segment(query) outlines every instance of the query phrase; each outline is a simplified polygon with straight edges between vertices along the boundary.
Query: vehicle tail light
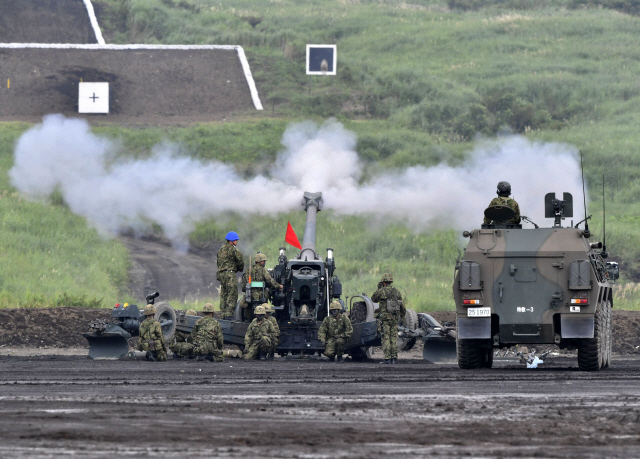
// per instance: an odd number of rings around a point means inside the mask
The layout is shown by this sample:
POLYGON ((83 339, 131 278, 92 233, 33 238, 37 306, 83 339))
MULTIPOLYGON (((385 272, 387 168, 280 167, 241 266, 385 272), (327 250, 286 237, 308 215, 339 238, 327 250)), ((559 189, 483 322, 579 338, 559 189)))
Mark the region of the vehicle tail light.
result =
POLYGON ((588 299, 577 299, 573 298, 575 299, 571 299, 571 304, 586 304, 588 303, 588 299))
POLYGON ((481 304, 481 301, 478 299, 464 299, 463 302, 463 304, 481 304))

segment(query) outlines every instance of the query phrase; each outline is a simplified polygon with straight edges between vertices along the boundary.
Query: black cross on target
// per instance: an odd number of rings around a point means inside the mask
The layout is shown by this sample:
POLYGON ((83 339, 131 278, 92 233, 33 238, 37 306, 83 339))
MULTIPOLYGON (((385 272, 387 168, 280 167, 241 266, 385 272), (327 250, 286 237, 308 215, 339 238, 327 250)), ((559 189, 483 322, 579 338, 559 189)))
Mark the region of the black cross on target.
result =
POLYGON ((96 100, 96 99, 100 98, 94 94, 96 93, 93 93, 93 96, 89 97, 89 98, 93 99, 94 104, 96 100))

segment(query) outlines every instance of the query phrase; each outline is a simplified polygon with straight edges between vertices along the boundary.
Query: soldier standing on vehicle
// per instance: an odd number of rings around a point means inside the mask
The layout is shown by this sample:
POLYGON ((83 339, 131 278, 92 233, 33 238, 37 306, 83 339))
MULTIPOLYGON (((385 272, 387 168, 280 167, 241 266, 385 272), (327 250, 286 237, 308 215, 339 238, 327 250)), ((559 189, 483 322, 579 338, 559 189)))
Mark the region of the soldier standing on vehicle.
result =
POLYGON ((276 333, 272 323, 265 317, 266 313, 264 305, 260 305, 255 308, 255 317, 247 329, 245 336, 245 352, 244 359, 249 360, 256 359, 265 360, 267 354, 272 350, 272 337, 276 333))
MULTIPOLYGON (((254 315, 254 305, 257 304, 267 303, 267 299, 268 287, 280 289, 283 289, 283 286, 274 280, 269 273, 265 266, 268 257, 262 253, 258 252, 256 256, 254 265, 251 269, 250 274, 252 284, 261 282, 263 286, 251 287, 251 299, 244 298, 248 304, 244 311, 244 320, 249 321, 253 319, 254 315)), ((249 275, 245 273, 242 279, 242 289, 245 293, 249 275)))
POLYGON ((278 323, 275 317, 271 315, 275 310, 269 303, 265 304, 266 319, 270 321, 273 326, 275 331, 272 337, 272 344, 271 349, 269 353, 268 360, 274 360, 276 349, 280 342, 280 331, 278 323))
POLYGON ((156 361, 167 361, 167 357, 165 349, 165 342, 160 323, 154 317, 157 308, 152 304, 148 304, 143 311, 144 319, 139 328, 139 338, 137 348, 140 351, 146 351, 146 356, 147 360, 156 361))
POLYGON ((330 315, 324 319, 318 331, 318 338, 325 346, 324 353, 332 362, 337 355, 337 362, 343 362, 344 347, 351 337, 353 333, 353 328, 349 318, 341 314, 342 306, 339 301, 333 301, 330 305, 330 315))
POLYGON ((244 271, 244 263, 242 254, 236 248, 239 238, 236 232, 231 231, 226 236, 226 242, 219 250, 217 256, 217 267, 218 265, 217 279, 220 283, 221 287, 220 296, 220 309, 223 318, 232 318, 234 314, 235 309, 238 298, 238 285, 236 273, 244 271))
POLYGON ((378 326, 379 330, 382 334, 382 344, 385 360, 380 363, 387 364, 396 364, 398 352, 397 346, 398 330, 398 318, 404 318, 406 311, 400 292, 392 286, 393 278, 391 274, 385 273, 378 284, 378 289, 371 298, 374 302, 378 303, 379 307, 375 312, 375 316, 379 322, 378 326))
MULTIPOLYGON (((188 333, 183 332, 176 330, 172 339, 169 347, 173 354, 173 358, 181 358, 190 356, 192 354, 193 346, 193 335, 188 333)), ((197 312, 194 310, 187 310, 186 315, 196 316, 197 312)))
MULTIPOLYGON (((515 200, 509 197, 511 193, 511 185, 505 181, 500 181, 497 186, 497 191, 498 197, 491 200, 489 207, 496 206, 505 206, 511 208, 514 212, 514 217, 506 222, 509 224, 520 224, 521 220, 519 205, 515 200)), ((485 216, 484 220, 484 224, 492 224, 491 220, 485 216)))
POLYGON ((193 342, 193 355, 214 362, 223 362, 223 357, 222 349, 224 340, 221 326, 217 320, 213 317, 214 307, 212 303, 206 303, 203 308, 204 317, 198 320, 195 324, 192 330, 193 342))

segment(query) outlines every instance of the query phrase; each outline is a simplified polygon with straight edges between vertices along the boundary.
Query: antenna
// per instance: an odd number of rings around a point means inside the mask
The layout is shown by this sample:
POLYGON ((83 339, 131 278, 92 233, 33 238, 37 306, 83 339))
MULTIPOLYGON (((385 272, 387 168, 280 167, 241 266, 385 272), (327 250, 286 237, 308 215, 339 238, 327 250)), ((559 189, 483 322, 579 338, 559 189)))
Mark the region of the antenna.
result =
POLYGON ((606 250, 606 208, 605 201, 604 182, 605 182, 604 178, 604 174, 603 173, 602 182, 602 187, 603 209, 603 247, 601 253, 601 257, 605 259, 609 256, 606 250))
MULTIPOLYGON (((586 197, 585 188, 584 172, 583 163, 583 156, 581 150, 580 151, 581 165, 582 183, 583 191, 584 213, 585 217, 587 217, 586 197)), ((588 239, 589 236, 588 219, 585 219, 585 235, 588 239)))

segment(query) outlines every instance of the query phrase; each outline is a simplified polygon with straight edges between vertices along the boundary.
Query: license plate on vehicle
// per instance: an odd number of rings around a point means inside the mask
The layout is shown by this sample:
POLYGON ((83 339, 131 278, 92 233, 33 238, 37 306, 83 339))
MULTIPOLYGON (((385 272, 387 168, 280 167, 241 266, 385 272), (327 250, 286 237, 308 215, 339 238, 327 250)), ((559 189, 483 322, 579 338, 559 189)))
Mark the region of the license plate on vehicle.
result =
POLYGON ((467 316, 470 317, 490 317, 491 315, 491 311, 490 307, 479 307, 477 308, 468 308, 467 312, 467 316))

